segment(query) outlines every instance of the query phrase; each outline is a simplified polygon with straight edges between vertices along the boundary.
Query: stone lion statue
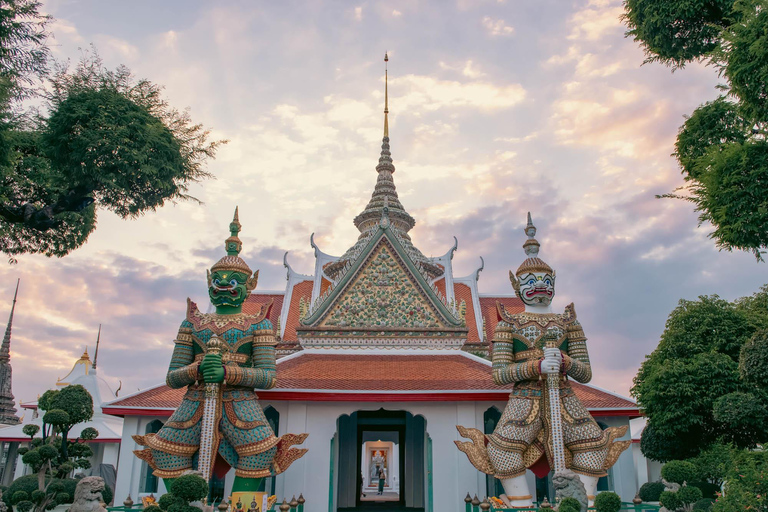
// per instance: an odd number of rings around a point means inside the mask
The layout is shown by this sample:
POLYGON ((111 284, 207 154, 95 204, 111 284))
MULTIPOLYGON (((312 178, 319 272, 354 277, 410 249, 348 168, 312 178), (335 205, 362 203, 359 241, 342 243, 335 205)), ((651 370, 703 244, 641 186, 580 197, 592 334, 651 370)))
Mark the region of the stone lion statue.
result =
POLYGON ((587 512, 588 506, 588 499, 585 487, 583 483, 577 474, 569 470, 556 471, 553 477, 553 483, 558 500, 568 497, 576 498, 581 505, 581 512, 587 512))
POLYGON ((82 478, 78 483, 76 487, 73 504, 69 507, 69 512, 106 512, 103 502, 102 492, 105 487, 104 480, 100 477, 91 476, 82 478))

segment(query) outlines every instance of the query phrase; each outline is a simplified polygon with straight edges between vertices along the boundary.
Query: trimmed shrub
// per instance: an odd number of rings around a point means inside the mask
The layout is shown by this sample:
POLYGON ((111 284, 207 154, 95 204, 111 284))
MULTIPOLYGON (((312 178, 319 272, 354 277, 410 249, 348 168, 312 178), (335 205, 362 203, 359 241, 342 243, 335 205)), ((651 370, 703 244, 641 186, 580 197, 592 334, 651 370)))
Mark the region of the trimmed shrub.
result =
POLYGON ((661 472, 662 478, 669 482, 681 484, 697 480, 697 467, 692 463, 687 461, 675 460, 667 463, 662 467, 661 472))
POLYGON ((577 512, 581 512, 581 503, 577 499, 570 497, 565 497, 560 503, 558 511, 564 511, 562 510, 568 511, 572 510, 577 512))
POLYGON ((647 482, 640 487, 639 492, 639 497, 645 502, 658 502, 661 494, 665 489, 665 485, 661 482, 647 482))
POLYGON ((192 474, 177 477, 171 484, 170 492, 175 496, 179 497, 187 503, 201 500, 208 496, 209 488, 208 483, 200 476, 192 474))
POLYGON ((679 498, 683 505, 691 505, 701 499, 702 499, 702 491, 698 487, 690 486, 686 485, 680 489, 677 493, 679 498))
POLYGON ((596 496, 594 504, 596 512, 618 512, 621 507, 621 500, 617 493, 611 492, 601 492, 596 496))
POLYGON ((659 500, 661 505, 671 511, 674 511, 680 508, 682 508, 683 504, 679 497, 677 492, 668 491, 664 491, 661 495, 659 500))
POLYGON ((693 511, 710 511, 715 503, 715 499, 709 498, 702 498, 696 502, 693 506, 693 511))

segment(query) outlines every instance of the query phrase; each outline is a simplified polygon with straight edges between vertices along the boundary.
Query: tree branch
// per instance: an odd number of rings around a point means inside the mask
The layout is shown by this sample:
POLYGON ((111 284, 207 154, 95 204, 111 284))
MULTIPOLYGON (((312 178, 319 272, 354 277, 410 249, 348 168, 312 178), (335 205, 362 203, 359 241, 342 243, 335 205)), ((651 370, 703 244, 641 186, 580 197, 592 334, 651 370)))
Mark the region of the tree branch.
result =
POLYGON ((10 223, 23 224, 29 228, 43 232, 61 225, 63 221, 54 217, 59 214, 65 212, 79 213, 96 201, 91 195, 93 191, 78 187, 64 194, 51 204, 44 206, 37 206, 31 203, 25 203, 20 206, 10 206, 6 204, 0 204, 0 219, 10 223))

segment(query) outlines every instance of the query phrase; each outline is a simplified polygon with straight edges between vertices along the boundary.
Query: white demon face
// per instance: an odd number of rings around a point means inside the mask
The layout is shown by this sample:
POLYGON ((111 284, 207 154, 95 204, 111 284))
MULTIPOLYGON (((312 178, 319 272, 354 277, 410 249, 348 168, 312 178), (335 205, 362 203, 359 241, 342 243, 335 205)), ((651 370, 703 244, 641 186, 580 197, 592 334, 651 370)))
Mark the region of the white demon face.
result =
POLYGON ((554 296, 555 290, 555 275, 543 272, 533 272, 527 273, 518 277, 518 293, 522 301, 526 304, 532 306, 549 306, 554 296))

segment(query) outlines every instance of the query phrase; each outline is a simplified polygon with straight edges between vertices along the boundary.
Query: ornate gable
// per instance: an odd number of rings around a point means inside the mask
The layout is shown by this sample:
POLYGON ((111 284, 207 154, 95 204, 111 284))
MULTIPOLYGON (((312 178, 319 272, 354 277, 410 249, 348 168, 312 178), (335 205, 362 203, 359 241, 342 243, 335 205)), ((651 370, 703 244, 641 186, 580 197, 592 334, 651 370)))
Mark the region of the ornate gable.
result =
POLYGON ((360 327, 386 327, 433 328, 446 327, 446 323, 409 273, 401 260, 386 239, 382 238, 378 246, 374 249, 353 280, 320 322, 319 326, 360 327))
POLYGON ((382 226, 346 273, 303 320, 296 331, 304 346, 442 346, 459 347, 465 342, 467 330, 456 312, 449 308, 424 277, 390 229, 382 226))

